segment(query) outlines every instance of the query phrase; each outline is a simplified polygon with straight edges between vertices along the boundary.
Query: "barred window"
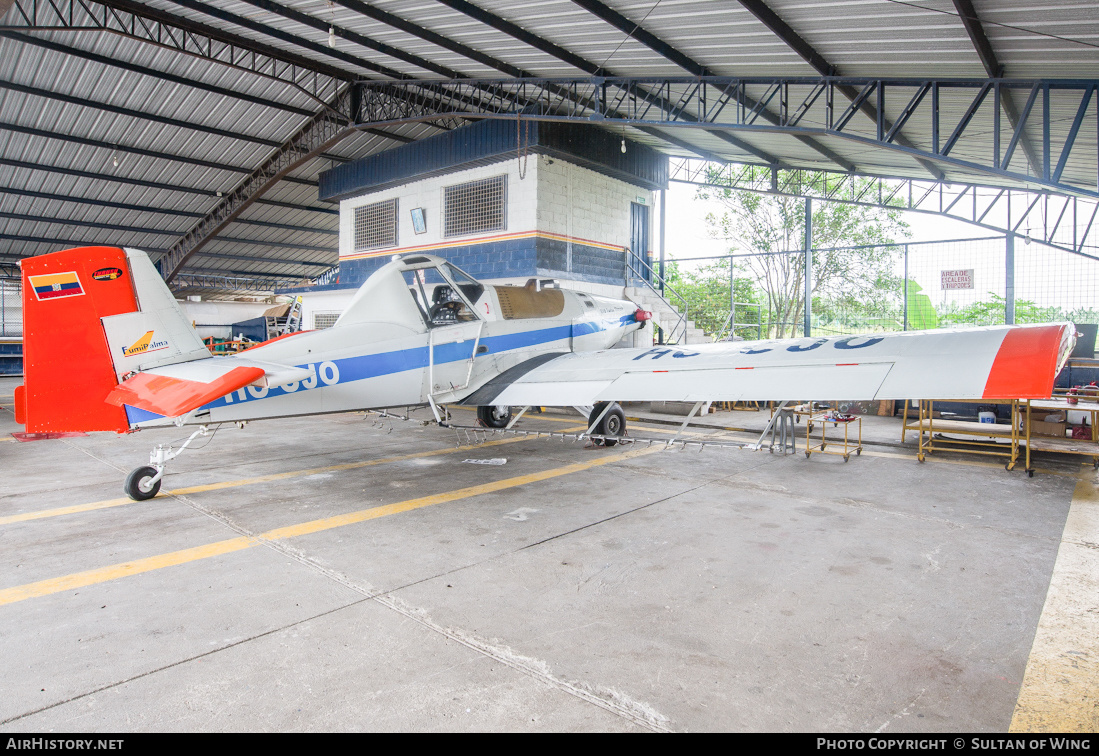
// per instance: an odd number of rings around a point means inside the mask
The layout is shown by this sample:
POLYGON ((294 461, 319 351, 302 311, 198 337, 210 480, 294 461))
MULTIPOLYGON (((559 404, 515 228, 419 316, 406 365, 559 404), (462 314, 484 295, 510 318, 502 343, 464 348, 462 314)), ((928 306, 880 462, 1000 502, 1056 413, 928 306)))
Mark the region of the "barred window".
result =
POLYGON ((397 246, 397 222, 398 200, 394 198, 386 201, 355 208, 354 225, 354 248, 356 252, 385 247, 397 246))
POLYGON ((333 326, 340 316, 341 312, 313 312, 313 329, 317 330, 329 328, 333 326))
POLYGON ((506 229, 506 203, 507 175, 500 175, 495 177, 444 188, 444 237, 447 238, 480 232, 502 230, 506 229))

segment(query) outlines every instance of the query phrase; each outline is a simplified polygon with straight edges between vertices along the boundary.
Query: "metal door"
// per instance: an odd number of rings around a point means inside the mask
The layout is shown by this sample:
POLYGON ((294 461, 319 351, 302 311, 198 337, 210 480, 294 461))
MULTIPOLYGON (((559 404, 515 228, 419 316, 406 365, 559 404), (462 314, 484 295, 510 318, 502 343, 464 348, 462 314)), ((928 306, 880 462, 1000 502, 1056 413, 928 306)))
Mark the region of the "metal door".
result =
POLYGON ((429 393, 433 396, 464 388, 468 385, 474 358, 483 326, 483 321, 478 320, 472 322, 460 323, 432 328, 429 334, 429 352, 430 358, 428 374, 429 393))
POLYGON ((650 262, 648 258, 649 246, 649 207, 638 203, 631 203, 631 228, 630 247, 636 257, 636 261, 631 265, 634 274, 646 280, 651 281, 651 271, 648 266, 650 262))

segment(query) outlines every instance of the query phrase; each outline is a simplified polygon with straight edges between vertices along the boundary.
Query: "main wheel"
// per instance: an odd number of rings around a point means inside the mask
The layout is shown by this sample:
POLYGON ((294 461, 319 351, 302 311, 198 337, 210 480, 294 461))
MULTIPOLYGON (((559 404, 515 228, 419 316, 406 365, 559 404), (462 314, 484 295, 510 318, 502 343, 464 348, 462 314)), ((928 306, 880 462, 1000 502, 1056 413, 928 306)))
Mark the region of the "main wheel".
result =
POLYGON ((487 427, 494 428, 505 428, 511 420, 512 414, 509 406, 479 406, 477 409, 477 417, 481 424, 487 427))
MULTIPOLYGON (((594 440, 596 445, 615 446, 618 442, 618 438, 625 434, 625 414, 619 405, 613 404, 593 431, 594 435, 614 437, 594 440)), ((606 401, 595 405, 588 420, 589 426, 602 414, 607 406, 606 401)))
POLYGON ((124 491, 130 498, 136 501, 143 501, 155 497, 160 490, 162 479, 150 484, 149 481, 157 475, 157 470, 150 466, 135 468, 127 477, 124 484, 124 491))

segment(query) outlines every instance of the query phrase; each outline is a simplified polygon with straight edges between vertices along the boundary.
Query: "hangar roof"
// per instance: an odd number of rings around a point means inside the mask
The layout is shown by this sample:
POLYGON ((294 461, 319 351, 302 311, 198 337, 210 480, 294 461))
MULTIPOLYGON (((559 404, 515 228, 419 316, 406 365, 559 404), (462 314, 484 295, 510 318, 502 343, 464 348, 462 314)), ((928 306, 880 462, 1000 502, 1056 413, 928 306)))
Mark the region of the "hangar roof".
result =
MULTIPOLYGON (((848 139, 812 131, 734 128, 729 118, 716 118, 713 128, 679 128, 636 120, 612 127, 671 155, 927 178, 1012 185, 1020 174, 1039 173, 1044 134, 1030 125, 1019 130, 1015 177, 967 168, 991 149, 989 102, 1002 111, 1000 150, 1007 150, 1020 111, 1039 113, 1046 107, 1038 80, 1072 81, 1048 96, 1051 166, 1067 143, 1059 183, 1096 194, 1099 95, 1099 4, 1085 0, 551 0, 0 0, 0 263, 83 243, 137 246, 155 253, 169 248, 213 212, 353 81, 639 77, 651 92, 668 78, 667 92, 691 104, 689 77, 712 77, 718 90, 729 76, 752 81, 741 91, 779 116, 825 75, 844 78, 829 93, 867 86, 854 80, 890 79, 889 92, 898 92, 880 122, 906 118, 894 141, 912 149, 870 149, 856 138, 873 139, 875 89, 856 112, 848 139), (926 161, 931 129, 927 107, 903 116, 919 90, 915 80, 964 80, 973 85, 963 92, 943 89, 941 105, 946 133, 972 108, 980 114, 949 161, 926 161), (995 89, 995 99, 976 101, 980 87, 995 79, 1018 84, 995 89)), ((187 259, 175 284, 180 290, 218 290, 215 278, 253 279, 257 288, 315 277, 337 262, 336 207, 317 199, 318 174, 329 168, 444 131, 465 121, 454 119, 395 120, 354 133, 297 164, 187 259)), ((837 113, 850 103, 837 94, 837 113)))

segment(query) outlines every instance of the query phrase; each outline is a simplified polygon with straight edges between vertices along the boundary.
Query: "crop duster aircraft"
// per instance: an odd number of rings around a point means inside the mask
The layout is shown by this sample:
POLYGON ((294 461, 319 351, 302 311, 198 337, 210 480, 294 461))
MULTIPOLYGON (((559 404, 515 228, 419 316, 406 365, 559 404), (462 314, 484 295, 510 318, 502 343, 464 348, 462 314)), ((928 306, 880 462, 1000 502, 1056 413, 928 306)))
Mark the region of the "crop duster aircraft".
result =
MULTIPOLYGON (((195 424, 202 426, 187 443, 212 424, 302 415, 429 405, 440 423, 439 404, 475 405, 482 424, 502 428, 512 421, 510 407, 543 406, 591 407, 587 433, 612 445, 625 431, 625 418, 617 402, 667 400, 695 402, 752 400, 1009 399, 1050 397, 1054 378, 1073 347, 1076 329, 1069 323, 697 345, 611 348, 650 317, 633 303, 544 286, 536 279, 521 287, 481 283, 440 257, 407 254, 378 269, 363 285, 332 328, 284 335, 234 356, 211 356, 146 254, 134 249, 86 246, 22 260, 25 384, 15 391, 16 420, 30 433, 106 431, 127 432, 155 426, 195 424)), ((181 452, 161 444, 125 481, 125 493, 140 501, 158 493, 166 462, 181 452)))

